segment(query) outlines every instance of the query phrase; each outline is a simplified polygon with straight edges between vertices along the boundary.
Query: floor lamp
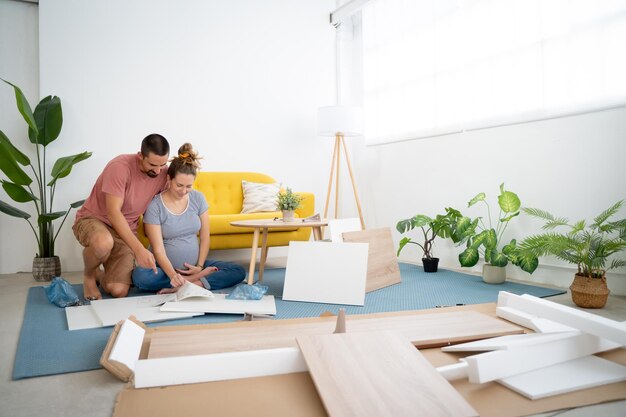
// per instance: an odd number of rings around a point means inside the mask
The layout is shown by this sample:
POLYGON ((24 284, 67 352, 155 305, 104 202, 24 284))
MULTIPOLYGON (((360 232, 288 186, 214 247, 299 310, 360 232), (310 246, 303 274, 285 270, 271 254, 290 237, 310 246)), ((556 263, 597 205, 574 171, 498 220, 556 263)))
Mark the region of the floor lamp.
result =
POLYGON ((349 106, 327 106, 318 109, 318 135, 335 137, 335 141, 331 165, 330 175, 324 213, 324 218, 327 218, 328 211, 333 179, 335 177, 335 218, 338 218, 340 157, 342 147, 344 153, 350 177, 362 229, 365 229, 363 217, 354 177, 344 138, 345 137, 362 135, 363 129, 363 114, 361 108, 349 106))

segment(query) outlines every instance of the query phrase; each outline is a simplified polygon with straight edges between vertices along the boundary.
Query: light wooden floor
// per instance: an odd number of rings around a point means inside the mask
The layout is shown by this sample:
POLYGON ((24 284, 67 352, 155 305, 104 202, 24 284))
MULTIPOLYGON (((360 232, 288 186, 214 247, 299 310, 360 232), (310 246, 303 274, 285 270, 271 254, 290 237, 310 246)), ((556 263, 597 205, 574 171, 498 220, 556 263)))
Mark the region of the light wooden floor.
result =
MULTIPOLYGON (((117 395, 124 385, 104 370, 99 370, 11 381, 11 376, 15 352, 23 317, 26 295, 29 287, 42 284, 35 282, 29 273, 0 275, 0 361, 0 417, 45 416, 84 417, 82 416, 108 417, 112 415, 114 403, 117 395)), ((556 413, 541 414, 545 416, 579 417, 584 416, 626 416, 626 400, 556 413)), ((607 307, 597 312, 602 315, 622 321, 626 320, 626 297, 611 297, 607 307)), ((80 283, 82 279, 79 272, 63 273, 63 277, 73 283, 80 283)), ((550 298, 554 301, 570 305, 569 294, 550 298)), ((283 266, 280 259, 270 263, 269 267, 283 266)))

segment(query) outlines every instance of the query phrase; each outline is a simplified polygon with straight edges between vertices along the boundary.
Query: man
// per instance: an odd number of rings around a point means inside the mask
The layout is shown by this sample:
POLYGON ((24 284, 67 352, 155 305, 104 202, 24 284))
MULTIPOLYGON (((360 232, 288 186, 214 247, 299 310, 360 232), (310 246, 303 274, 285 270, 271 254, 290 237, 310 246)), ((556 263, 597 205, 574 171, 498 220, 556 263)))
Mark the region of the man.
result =
POLYGON ((101 299, 98 282, 102 289, 114 297, 126 297, 132 282, 131 275, 135 263, 139 266, 157 271, 154 255, 144 247, 136 236, 138 220, 154 196, 165 189, 167 174, 167 163, 169 155, 169 143, 162 135, 152 134, 143 139, 140 153, 120 155, 109 162, 97 180, 87 200, 77 213, 73 229, 76 238, 83 247, 84 269, 84 294, 87 299, 92 300, 101 299), (99 268, 102 264, 104 271, 99 268))

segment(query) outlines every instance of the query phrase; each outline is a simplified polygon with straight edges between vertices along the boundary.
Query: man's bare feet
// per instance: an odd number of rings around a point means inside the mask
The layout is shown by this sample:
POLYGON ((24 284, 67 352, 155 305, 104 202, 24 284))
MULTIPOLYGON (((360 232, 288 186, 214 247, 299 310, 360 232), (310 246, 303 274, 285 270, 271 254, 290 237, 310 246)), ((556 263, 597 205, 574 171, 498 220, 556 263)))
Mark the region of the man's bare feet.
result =
POLYGON ((84 276, 83 284, 84 296, 87 300, 97 300, 102 298, 100 291, 99 291, 97 282, 95 277, 84 276))

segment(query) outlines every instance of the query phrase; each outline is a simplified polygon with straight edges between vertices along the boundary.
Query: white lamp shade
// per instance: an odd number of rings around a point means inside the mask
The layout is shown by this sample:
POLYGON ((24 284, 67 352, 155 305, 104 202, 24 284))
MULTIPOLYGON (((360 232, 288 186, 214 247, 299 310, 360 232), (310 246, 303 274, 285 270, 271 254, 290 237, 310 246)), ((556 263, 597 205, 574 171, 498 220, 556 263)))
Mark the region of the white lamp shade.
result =
POLYGON ((363 112, 360 107, 348 106, 328 106, 318 108, 318 127, 317 131, 319 136, 334 136, 337 134, 342 134, 345 136, 358 136, 363 134, 363 112))

